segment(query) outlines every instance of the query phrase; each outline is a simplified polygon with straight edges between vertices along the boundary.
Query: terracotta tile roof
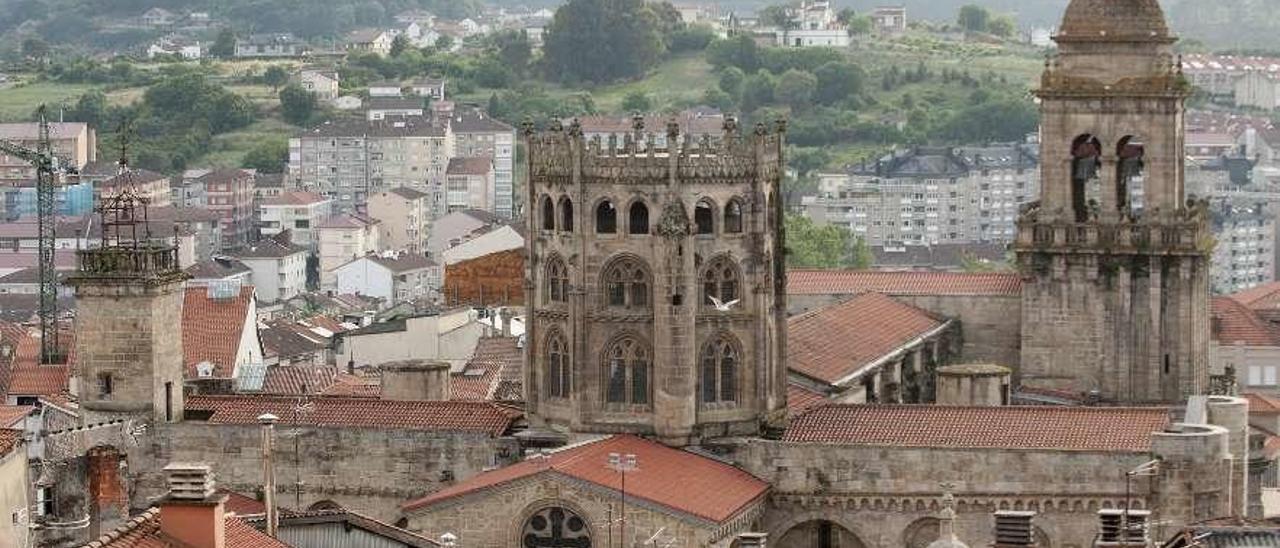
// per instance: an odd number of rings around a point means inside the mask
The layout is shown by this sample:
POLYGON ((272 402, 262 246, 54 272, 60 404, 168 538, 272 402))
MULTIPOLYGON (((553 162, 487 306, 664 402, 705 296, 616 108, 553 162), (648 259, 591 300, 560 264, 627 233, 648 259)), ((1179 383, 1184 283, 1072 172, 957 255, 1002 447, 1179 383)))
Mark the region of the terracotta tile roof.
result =
POLYGON ((788 411, 791 417, 795 417, 805 412, 814 407, 828 403, 827 398, 822 394, 795 383, 789 383, 787 389, 787 403, 788 411))
POLYGON ((225 506, 226 511, 233 512, 240 516, 247 516, 251 515, 264 514, 266 508, 263 502, 255 498, 232 491, 224 489, 217 489, 218 493, 223 494, 228 496, 225 506))
POLYGON ((1266 346, 1275 347, 1280 346, 1280 334, 1252 310, 1235 299, 1228 297, 1215 297, 1211 300, 1212 338, 1225 346, 1241 344, 1248 346, 1266 346))
POLYGON ((833 404, 816 408, 794 419, 784 436, 786 442, 922 447, 986 448, 1119 452, 1146 452, 1151 449, 1151 433, 1163 430, 1170 422, 1168 408, 1081 407, 1036 406, 971 407, 918 405, 861 405, 833 404))
POLYGON ((338 376, 333 384, 326 388, 322 395, 326 396, 362 398, 380 398, 382 392, 380 379, 356 376, 343 373, 338 376))
POLYGON ((266 324, 265 328, 260 327, 259 332, 260 340, 263 346, 264 356, 284 358, 293 358, 322 351, 330 346, 330 339, 312 331, 305 326, 286 320, 278 320, 266 324))
POLYGON ((962 273, 923 271, 820 270, 789 270, 787 290, 789 294, 838 294, 874 291, 892 295, 988 295, 1015 296, 1021 293, 1021 280, 1016 273, 962 273))
POLYGON ((20 429, 11 429, 5 428, 0 430, 0 458, 7 455, 21 444, 24 432, 20 429))
POLYGON ((213 378, 231 378, 246 320, 255 321, 249 317, 249 307, 254 297, 253 286, 244 285, 237 296, 225 299, 214 299, 209 297, 207 287, 190 287, 185 290, 182 323, 182 339, 186 377, 190 379, 198 378, 197 364, 208 361, 214 365, 213 378))
POLYGON ((0 353, 0 396, 7 395, 11 386, 13 370, 21 365, 32 366, 38 364, 40 351, 39 342, 26 327, 10 322, 0 321, 0 347, 8 348, 10 354, 6 357, 0 353))
POLYGON ((481 401, 494 399, 494 393, 500 381, 509 374, 509 369, 522 370, 523 351, 518 346, 518 337, 487 337, 479 340, 472 357, 467 363, 463 371, 451 376, 450 399, 459 400, 481 401))
POLYGON ((260 205, 265 206, 297 206, 318 204, 329 200, 321 195, 316 193, 304 191, 288 191, 262 201, 260 205))
MULTIPOLYGON (((497 436, 506 431, 519 412, 506 407, 484 402, 424 401, 398 401, 328 396, 311 398, 315 409, 301 418, 304 425, 323 427, 359 427, 418 430, 479 432, 497 436)), ((208 415, 206 422, 220 424, 257 424, 257 417, 265 413, 272 413, 285 420, 291 420, 298 398, 270 396, 193 396, 186 399, 187 420, 199 420, 199 416, 208 415)))
MULTIPOLYGON (((186 544, 176 542, 162 535, 160 531, 160 508, 153 507, 133 518, 114 530, 85 545, 84 548, 186 548, 186 544)), ((225 548, 292 548, 288 545, 269 536, 250 525, 236 515, 228 514, 225 519, 225 531, 224 544, 225 548)))
POLYGON ((10 396, 21 395, 33 396, 35 395, 58 396, 67 392, 69 388, 68 383, 70 376, 70 367, 65 365, 48 365, 24 364, 13 368, 8 392, 10 396))
POLYGON ((22 428, 21 421, 30 414, 35 408, 31 406, 5 405, 0 405, 0 428, 9 428, 13 427, 22 428))
POLYGON ((811 378, 831 384, 835 384, 907 343, 945 324, 947 320, 879 293, 864 293, 840 303, 788 318, 787 353, 787 365, 789 369, 811 378))
POLYGON ((1242 395, 1249 401, 1249 414, 1254 415, 1273 415, 1280 414, 1280 398, 1258 393, 1249 393, 1242 395))
POLYGON ((627 495, 717 523, 733 517, 768 491, 770 485, 745 472, 722 462, 630 435, 616 435, 604 439, 570 447, 545 456, 536 457, 496 470, 484 473, 402 506, 402 511, 409 512, 450 499, 546 472, 554 473, 614 490, 620 489, 620 475, 606 466, 609 453, 635 454, 639 470, 627 474, 627 495))
POLYGON ((1275 309, 1280 308, 1280 281, 1260 285, 1230 295, 1231 298, 1250 308, 1255 310, 1264 309, 1275 309))
POLYGON ((341 372, 340 368, 329 366, 317 366, 298 365, 294 366, 272 366, 267 368, 261 394, 278 395, 311 395, 320 394, 336 382, 335 380, 341 372))

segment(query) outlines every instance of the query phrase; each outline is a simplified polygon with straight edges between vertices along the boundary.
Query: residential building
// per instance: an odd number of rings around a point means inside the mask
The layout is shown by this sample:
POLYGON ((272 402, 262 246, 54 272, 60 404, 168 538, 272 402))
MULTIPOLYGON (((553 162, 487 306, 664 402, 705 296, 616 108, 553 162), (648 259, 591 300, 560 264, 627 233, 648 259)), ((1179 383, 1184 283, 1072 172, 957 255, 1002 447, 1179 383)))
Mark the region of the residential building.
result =
POLYGON ((193 170, 189 170, 180 177, 175 177, 178 181, 170 180, 171 202, 175 207, 186 208, 191 208, 195 207, 202 208, 206 207, 208 203, 204 184, 198 178, 208 172, 201 170, 196 174, 193 170))
MULTIPOLYGON (((31 497, 33 481, 31 477, 22 423, 19 423, 15 429, 13 425, 5 425, 0 430, 0 514, 9 517, 0 521, 0 545, 9 548, 21 548, 32 545, 33 528, 31 524, 40 516, 44 506, 35 504, 31 497)), ((15 412, 22 413, 29 411, 30 407, 7 407, 0 411, 4 416, 12 416, 15 412)), ((48 493, 42 488, 37 488, 43 494, 48 493)))
POLYGON ((389 55, 394 37, 390 32, 382 29, 359 29, 348 34, 346 48, 350 52, 368 52, 380 55, 389 55))
MULTIPOLYGON (((74 170, 80 170, 97 159, 96 131, 86 123, 54 122, 50 125, 50 138, 53 151, 65 166, 74 170)), ((24 159, 0 152, 0 183, 30 182, 36 179, 36 169, 24 159)), ((16 144, 33 150, 37 148, 39 133, 38 123, 0 123, 0 140, 16 144)))
POLYGON ((477 209, 494 211, 496 202, 495 171, 492 158, 485 156, 479 157, 455 157, 450 159, 446 173, 445 198, 445 208, 448 213, 468 209, 477 209))
POLYGON ((1276 227, 1274 210, 1263 201, 1249 206, 1219 201, 1212 210, 1212 230, 1217 244, 1214 248, 1211 266, 1211 289, 1218 294, 1230 294, 1274 281, 1276 262, 1276 227))
POLYGON ((432 221, 427 241, 427 255, 434 258, 440 258, 445 250, 459 245, 477 236, 482 235, 506 223, 504 219, 497 217, 494 213, 481 210, 465 210, 447 214, 432 221))
POLYGON ((234 257, 251 270, 251 282, 256 291, 257 300, 267 304, 272 304, 290 299, 306 291, 308 249, 276 238, 266 238, 256 242, 249 244, 236 253, 234 257))
POLYGON ((388 252, 370 254, 355 259, 334 269, 337 291, 341 293, 352 293, 384 299, 388 306, 425 299, 433 303, 437 298, 430 285, 431 270, 436 264, 420 254, 388 252))
POLYGON ((498 225, 482 233, 476 234, 456 245, 444 250, 440 254, 443 264, 450 265, 504 251, 523 248, 526 242, 522 227, 511 225, 498 225))
MULTIPOLYGON (((0 219, 12 219, 22 216, 29 216, 38 214, 38 199, 37 190, 34 180, 18 183, 12 183, 8 186, 0 186, 0 219)), ((55 211, 57 215, 76 216, 91 213, 94 206, 94 184, 90 181, 82 181, 76 182, 68 181, 55 187, 54 191, 55 211)))
POLYGON ((299 75, 299 81, 304 89, 314 94, 318 100, 328 103, 338 98, 340 91, 340 79, 338 73, 332 70, 310 69, 303 69, 299 75))
POLYGON ((1220 98, 1236 98, 1238 103, 1239 97, 1235 95, 1238 81, 1251 74, 1271 75, 1280 72, 1280 59, 1258 56, 1217 55, 1211 54, 1189 54, 1182 57, 1182 70, 1193 85, 1208 95, 1220 98))
POLYGON ((353 212, 364 211, 368 194, 406 186, 428 193, 443 186, 448 159, 454 156, 454 134, 449 124, 435 125, 425 118, 408 117, 394 120, 330 122, 300 134, 290 140, 289 176, 299 188, 321 194, 333 200, 335 211, 353 212))
POLYGON ((240 369, 247 365, 264 363, 258 335, 255 287, 232 282, 211 284, 203 287, 189 287, 185 289, 181 323, 182 349, 186 380, 213 379, 229 380, 237 377, 240 369))
POLYGON ((1033 145, 1012 144, 980 147, 938 148, 918 147, 893 153, 871 162, 850 166, 842 173, 818 173, 819 185, 818 195, 803 198, 804 214, 818 224, 835 224, 846 228, 872 246, 897 246, 991 242, 1008 243, 1015 238, 1015 222, 1021 206, 1036 200, 1039 194, 1038 153, 1033 145))
POLYGON ((905 6, 897 5, 899 6, 880 6, 873 9, 869 15, 872 25, 877 33, 893 35, 904 33, 907 29, 907 11, 905 6))
POLYGON ((370 121, 384 120, 390 117, 405 117, 409 116, 418 117, 423 116, 426 111, 425 100, 420 97, 411 96, 407 97, 371 97, 366 104, 366 119, 370 121))
POLYGON ((1239 149, 1235 139, 1230 133, 1220 132, 1188 131, 1185 137, 1184 150, 1187 160, 1203 161, 1231 155, 1239 149))
POLYGON ((786 47, 847 47, 850 42, 847 26, 839 22, 829 0, 804 1, 799 7, 791 9, 792 22, 790 26, 774 30, 776 37, 776 45, 786 47))
POLYGON ((205 190, 207 209, 220 216, 222 227, 222 249, 228 250, 239 248, 248 243, 252 235, 255 214, 253 185, 254 177, 252 173, 238 169, 218 169, 198 178, 205 190))
POLYGON ((318 250, 318 242, 314 234, 315 228, 331 215, 333 201, 313 192, 291 191, 260 201, 258 207, 258 228, 260 236, 269 237, 289 230, 290 241, 294 244, 313 251, 318 250))
POLYGON ((452 370, 462 371, 472 356, 478 342, 489 328, 478 321, 477 312, 469 307, 444 312, 411 315, 376 323, 346 332, 338 336, 337 363, 353 364, 357 369, 410 359, 447 362, 452 370))
POLYGON ((403 87, 399 81, 387 80, 370 83, 368 87, 368 93, 370 98, 380 98, 403 97, 403 87))
MULTIPOLYGON (((455 142, 454 148, 449 157, 478 157, 487 156, 492 158, 494 167, 494 198, 492 204, 494 212, 501 217, 510 218, 516 214, 518 205, 515 200, 514 187, 515 130, 511 126, 490 117, 478 108, 466 108, 454 111, 451 115, 449 123, 455 142)), ((441 215, 445 213, 438 204, 436 214, 441 215)))
MULTIPOLYGON (((223 227, 221 215, 205 208, 183 207, 148 208, 149 223, 153 234, 158 236, 169 235, 174 233, 187 234, 193 236, 191 252, 195 262, 211 259, 220 249, 223 241, 223 227)), ((180 254, 186 253, 186 249, 179 249, 180 254)))
POLYGON ((252 270, 241 261, 231 257, 219 255, 207 260, 198 262, 183 270, 189 277, 187 281, 187 286, 205 286, 221 283, 235 283, 249 286, 253 285, 252 276, 252 270))
POLYGON ((254 193, 255 201, 259 202, 279 196, 292 187, 286 187, 286 182, 282 173, 269 174, 260 172, 255 174, 254 187, 254 193))
POLYGON ((370 195, 368 202, 369 216, 380 220, 380 244, 386 249, 401 250, 416 254, 422 254, 426 252, 431 223, 431 200, 429 195, 407 187, 400 187, 370 195))
POLYGON ((446 99, 446 79, 443 77, 426 77, 411 82, 409 86, 410 91, 415 95, 434 101, 442 101, 446 99))
POLYGON ((187 60, 199 60, 203 54, 201 42, 176 36, 167 36, 151 44, 146 51, 148 59, 153 59, 158 56, 177 56, 187 60))
POLYGON ((177 21, 177 15, 169 11, 159 7, 153 7, 143 13, 140 17, 141 22, 145 25, 155 27, 161 27, 171 25, 177 21))
POLYGON ((332 288, 335 284, 334 269, 352 260, 384 249, 380 243, 379 220, 359 214, 339 214, 331 217, 318 225, 317 238, 319 246, 319 262, 321 287, 332 288))
POLYGON ((1210 366, 1212 370, 1234 375, 1231 379, 1236 383, 1241 393, 1259 393, 1275 397, 1280 395, 1280 333, 1275 326, 1251 308, 1261 301, 1272 298, 1277 292, 1276 284, 1272 283, 1233 295, 1213 297, 1211 304, 1211 340, 1209 348, 1210 366))
POLYGON ((1246 107, 1267 110, 1273 110, 1280 106, 1280 72, 1247 71, 1244 75, 1235 80, 1234 87, 1234 99, 1236 107, 1246 107))
POLYGON ((239 58, 298 57, 305 55, 308 49, 305 43, 288 33, 271 33, 269 34, 256 34, 237 40, 235 48, 235 56, 239 58))

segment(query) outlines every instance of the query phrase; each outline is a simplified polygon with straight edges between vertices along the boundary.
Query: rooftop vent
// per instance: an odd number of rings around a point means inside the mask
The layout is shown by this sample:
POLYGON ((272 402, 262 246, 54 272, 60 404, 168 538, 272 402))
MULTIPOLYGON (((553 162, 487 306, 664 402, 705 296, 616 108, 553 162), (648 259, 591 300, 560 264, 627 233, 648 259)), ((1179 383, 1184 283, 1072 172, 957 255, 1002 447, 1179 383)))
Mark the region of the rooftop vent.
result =
POLYGON ((1014 548, 1034 546, 1034 535, 1032 522, 1035 512, 1025 511, 998 511, 994 513, 996 548, 1014 548))
POLYGON ((1098 512, 1100 529, 1097 546, 1112 546, 1116 547, 1139 546, 1146 546, 1148 538, 1148 519, 1151 512, 1143 510, 1104 509, 1098 512))
POLYGON ((164 468, 169 489, 169 498, 183 500, 204 500, 214 495, 214 488, 213 473, 207 464, 181 463, 171 463, 164 468))

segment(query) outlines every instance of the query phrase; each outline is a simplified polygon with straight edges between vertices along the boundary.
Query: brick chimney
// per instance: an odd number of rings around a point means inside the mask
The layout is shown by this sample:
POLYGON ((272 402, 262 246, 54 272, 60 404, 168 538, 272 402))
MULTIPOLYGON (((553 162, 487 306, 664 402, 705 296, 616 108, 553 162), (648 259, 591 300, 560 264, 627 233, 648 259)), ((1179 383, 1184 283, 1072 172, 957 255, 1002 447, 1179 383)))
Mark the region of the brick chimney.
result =
POLYGON ((164 468, 170 492, 160 501, 160 533, 192 548, 225 548, 225 517, 224 506, 227 496, 215 493, 212 472, 207 464, 172 463, 164 468))
POLYGON ((740 548, 765 548, 768 535, 767 533, 748 532, 742 533, 737 536, 737 546, 740 548))
POLYGON ((992 548, 1023 548, 1036 546, 1032 521, 1036 512, 1026 511, 995 511, 994 516, 995 531, 994 529, 995 542, 992 548))

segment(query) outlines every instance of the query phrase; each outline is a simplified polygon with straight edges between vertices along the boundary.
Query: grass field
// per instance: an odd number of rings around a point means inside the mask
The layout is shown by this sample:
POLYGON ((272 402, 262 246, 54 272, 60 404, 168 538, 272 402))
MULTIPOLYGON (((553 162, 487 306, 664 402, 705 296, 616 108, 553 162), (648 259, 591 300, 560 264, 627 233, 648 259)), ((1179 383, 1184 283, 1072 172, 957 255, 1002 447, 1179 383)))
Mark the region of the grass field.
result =
POLYGON ((64 84, 42 82, 28 84, 8 85, 0 88, 0 121, 19 121, 28 120, 37 107, 42 103, 48 105, 52 116, 56 118, 58 105, 65 102, 72 102, 80 95, 95 87, 90 85, 64 84))
POLYGON ((637 91, 645 93, 655 105, 678 105, 699 102, 705 90, 717 85, 710 66, 702 55, 678 57, 660 65, 643 79, 635 82, 594 88, 589 90, 600 110, 613 112, 621 111, 621 104, 626 95, 637 91))
POLYGON ((273 140, 285 140, 299 129, 274 118, 263 118, 251 125, 239 130, 218 135, 213 138, 213 142, 206 154, 190 163, 191 166, 222 168, 240 167, 242 159, 246 153, 264 143, 273 140))

